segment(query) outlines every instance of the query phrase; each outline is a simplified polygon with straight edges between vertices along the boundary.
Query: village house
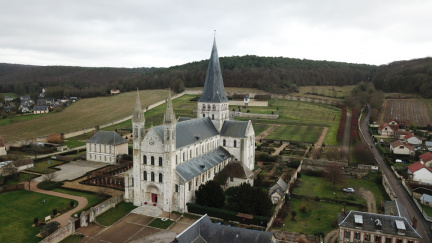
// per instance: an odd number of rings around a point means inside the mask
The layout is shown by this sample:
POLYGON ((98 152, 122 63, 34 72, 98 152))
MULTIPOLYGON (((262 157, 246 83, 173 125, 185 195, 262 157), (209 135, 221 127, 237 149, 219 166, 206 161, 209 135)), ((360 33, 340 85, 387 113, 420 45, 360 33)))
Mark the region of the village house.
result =
POLYGON ((421 184, 430 185, 432 185, 432 169, 425 166, 423 162, 419 161, 409 166, 408 167, 408 176, 410 180, 417 182, 421 184))
POLYGON ((208 243, 225 242, 236 242, 259 243, 274 243, 278 242, 276 238, 272 232, 261 231, 230 226, 213 223, 206 213, 199 219, 186 229, 175 237, 175 239, 171 242, 175 243, 208 242, 208 243))
POLYGON ((116 89, 111 89, 110 92, 111 95, 116 94, 120 94, 120 90, 116 89))
POLYGON ((115 164, 117 160, 117 155, 128 154, 128 141, 115 132, 111 131, 99 131, 94 135, 90 139, 86 141, 86 159, 90 161, 102 162, 111 164, 115 164))
POLYGON ((404 136, 404 142, 412 145, 420 145, 422 144, 422 140, 413 134, 411 133, 410 133, 404 136))
POLYGON ((8 96, 5 96, 4 99, 5 103, 10 102, 14 99, 13 98, 8 96))
POLYGON ((378 133, 382 136, 391 137, 395 136, 395 133, 399 130, 397 125, 391 125, 387 123, 380 125, 380 127, 378 129, 378 133))
POLYGON ((410 126, 410 122, 409 120, 401 119, 395 119, 391 121, 390 120, 389 125, 397 125, 398 127, 398 129, 406 129, 410 126))
POLYGON ((397 140, 395 141, 390 143, 390 151, 394 153, 396 155, 410 155, 414 156, 415 154, 415 149, 412 145, 406 144, 400 141, 401 140, 397 140))
POLYGON ((278 181, 269 188, 268 194, 273 204, 277 204, 284 198, 286 193, 287 193, 289 187, 287 183, 283 180, 280 178, 279 177, 278 181))
POLYGON ((339 228, 339 243, 358 242, 370 242, 413 243, 419 243, 421 238, 420 234, 416 230, 417 224, 417 220, 413 220, 413 225, 404 217, 400 216, 395 212, 396 215, 391 215, 371 213, 351 210, 345 216, 344 211, 338 216, 339 228))
POLYGON ((428 152, 425 153, 419 156, 420 161, 427 167, 432 167, 432 153, 428 152))
POLYGON ((33 109, 33 113, 36 114, 44 114, 49 112, 49 107, 45 105, 41 106, 34 106, 33 109))

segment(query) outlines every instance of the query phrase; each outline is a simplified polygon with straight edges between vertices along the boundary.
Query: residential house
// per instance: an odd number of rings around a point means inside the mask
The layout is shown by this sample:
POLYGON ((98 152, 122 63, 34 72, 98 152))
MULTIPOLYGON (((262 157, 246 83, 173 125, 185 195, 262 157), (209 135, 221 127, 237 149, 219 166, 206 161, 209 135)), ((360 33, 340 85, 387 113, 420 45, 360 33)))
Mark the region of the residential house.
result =
POLYGON ((21 171, 30 168, 34 167, 34 161, 32 159, 28 158, 26 159, 19 159, 12 162, 17 169, 19 171, 21 171))
POLYGON ((0 135, 0 156, 5 155, 7 154, 6 149, 6 147, 3 139, 0 135))
POLYGON ((425 153, 419 156, 420 161, 427 167, 432 167, 432 153, 428 152, 425 153))
POLYGON ((415 155, 415 149, 412 145, 404 143, 399 140, 397 140, 391 143, 390 144, 390 151, 397 155, 415 155))
POLYGON ((43 106, 34 106, 33 109, 33 113, 36 114, 41 114, 48 113, 49 111, 49 107, 45 105, 43 106))
POLYGON ((5 103, 10 102, 14 99, 14 98, 7 96, 5 96, 4 99, 5 103))
POLYGON ((420 235, 416 230, 417 224, 417 220, 414 220, 412 225, 405 217, 390 215, 371 213, 351 210, 345 216, 344 211, 338 216, 339 228, 339 243, 358 242, 374 242, 409 243, 419 243, 422 237, 420 235))
POLYGON ((39 98, 38 100, 37 98, 36 105, 39 106, 43 106, 47 105, 46 99, 44 98, 39 98))
POLYGON ((61 103, 65 104, 70 102, 70 100, 68 98, 64 96, 64 97, 60 99, 61 103))
POLYGON ((70 97, 71 102, 74 102, 78 100, 78 97, 70 97))
POLYGON ((382 136, 392 137, 396 135, 394 134, 399 130, 397 125, 391 125, 387 123, 380 125, 380 127, 378 129, 378 133, 382 136))
POLYGON ((432 141, 425 141, 425 145, 428 150, 428 151, 432 151, 432 141))
POLYGON ((272 232, 261 231, 230 226, 213 223, 207 214, 205 214, 199 219, 186 229, 175 237, 175 239, 171 242, 176 243, 197 243, 206 242, 208 243, 231 242, 264 243, 274 243, 278 242, 276 238, 272 232))
POLYGON ((247 93, 244 98, 244 102, 245 106, 248 106, 250 99, 249 95, 247 93))
POLYGON ((395 119, 389 122, 390 125, 397 125, 398 127, 398 129, 407 129, 410 125, 410 121, 405 119, 395 119))
POLYGON ((421 184, 432 185, 432 169, 425 166, 423 162, 419 161, 409 166, 408 167, 408 173, 409 179, 410 179, 417 182, 421 184))
POLYGON ((405 143, 407 143, 413 145, 420 145, 422 144, 422 140, 413 134, 411 133, 410 133, 404 136, 404 138, 405 143))
POLYGON ((46 98, 46 104, 49 105, 53 105, 55 103, 55 99, 53 98, 46 98))
POLYGON ((22 101, 27 101, 31 100, 31 99, 29 95, 23 95, 19 97, 22 103, 22 101))
POLYGON ((268 194, 273 204, 277 204, 284 198, 286 193, 287 193, 289 187, 287 183, 280 178, 279 177, 278 181, 269 188, 268 194))
POLYGON ((87 146, 86 159, 92 161, 108 163, 112 164, 116 163, 116 159, 118 155, 128 154, 128 141, 115 132, 111 131, 99 131, 88 140, 87 139, 86 146, 87 146))
POLYGON ((121 93, 120 90, 116 89, 111 89, 110 92, 111 95, 116 94, 120 94, 121 93))
POLYGON ((395 132, 395 135, 396 139, 402 140, 404 139, 406 135, 410 134, 410 132, 402 130, 399 130, 395 132))
POLYGON ((25 104, 21 104, 18 109, 20 111, 22 112, 20 113, 27 113, 31 112, 31 107, 30 109, 29 105, 25 104))

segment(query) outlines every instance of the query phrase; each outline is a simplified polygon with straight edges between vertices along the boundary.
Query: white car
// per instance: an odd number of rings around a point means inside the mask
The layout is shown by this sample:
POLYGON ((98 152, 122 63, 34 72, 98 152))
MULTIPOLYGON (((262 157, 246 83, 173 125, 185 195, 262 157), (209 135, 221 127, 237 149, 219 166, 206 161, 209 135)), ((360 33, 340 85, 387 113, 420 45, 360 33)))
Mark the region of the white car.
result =
POLYGON ((343 191, 349 193, 353 193, 356 191, 352 188, 344 188, 343 191))

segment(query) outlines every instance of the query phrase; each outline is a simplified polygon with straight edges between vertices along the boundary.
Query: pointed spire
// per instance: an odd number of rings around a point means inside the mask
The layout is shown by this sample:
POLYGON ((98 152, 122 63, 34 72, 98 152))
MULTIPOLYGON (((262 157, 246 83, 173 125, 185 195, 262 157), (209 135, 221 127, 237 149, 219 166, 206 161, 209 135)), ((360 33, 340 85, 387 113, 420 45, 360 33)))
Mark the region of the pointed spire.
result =
POLYGON ((215 38, 214 41, 208 67, 203 92, 198 102, 204 102, 219 103, 228 102, 224 88, 223 80, 220 66, 217 48, 216 43, 215 38))
POLYGON ((164 121, 165 123, 170 122, 174 122, 176 120, 175 115, 173 109, 171 97, 171 93, 169 88, 168 93, 167 106, 166 111, 164 117, 164 121))
POLYGON ((135 109, 133 113, 133 119, 132 117, 133 122, 141 122, 145 120, 144 113, 142 110, 140 100, 138 87, 137 89, 137 93, 135 109))

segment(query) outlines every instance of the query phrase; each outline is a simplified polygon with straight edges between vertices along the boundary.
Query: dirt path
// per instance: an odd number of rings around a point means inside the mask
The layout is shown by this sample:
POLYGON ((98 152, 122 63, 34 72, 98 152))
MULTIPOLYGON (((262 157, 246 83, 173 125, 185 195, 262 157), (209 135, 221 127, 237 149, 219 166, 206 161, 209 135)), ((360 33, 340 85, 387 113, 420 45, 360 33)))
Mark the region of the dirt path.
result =
POLYGON ((373 213, 377 213, 376 201, 374 196, 372 192, 364 189, 365 188, 360 188, 359 187, 358 192, 366 201, 368 209, 368 212, 373 213))
POLYGON ((347 112, 346 116, 346 121, 345 126, 343 139, 341 152, 343 158, 341 159, 345 162, 348 162, 350 155, 349 157, 350 143, 351 125, 352 116, 351 113, 347 112))
MULTIPOLYGON (((37 186, 38 182, 34 181, 32 181, 30 185, 30 190, 36 192, 49 195, 75 200, 78 202, 78 206, 71 210, 53 219, 54 220, 60 223, 61 227, 66 225, 71 215, 87 206, 88 202, 87 198, 56 192, 52 191, 48 191, 37 188, 37 186)), ((26 182, 25 185, 26 183, 28 187, 28 185, 26 182)))
POLYGON ((273 155, 279 155, 282 150, 287 146, 289 145, 289 142, 283 142, 283 143, 280 147, 276 149, 274 153, 271 154, 273 155))
POLYGON ((335 243, 339 235, 339 229, 335 229, 337 230, 334 230, 325 235, 324 242, 325 243, 335 243))
POLYGON ((316 156, 319 152, 321 148, 325 138, 328 131, 328 127, 324 127, 323 131, 318 140, 314 145, 314 148, 311 153, 311 157, 313 158, 317 157, 316 156))
POLYGON ((268 136, 275 128, 279 126, 280 125, 273 124, 272 126, 267 129, 257 136, 256 135, 255 141, 258 142, 259 140, 264 138, 268 136))

